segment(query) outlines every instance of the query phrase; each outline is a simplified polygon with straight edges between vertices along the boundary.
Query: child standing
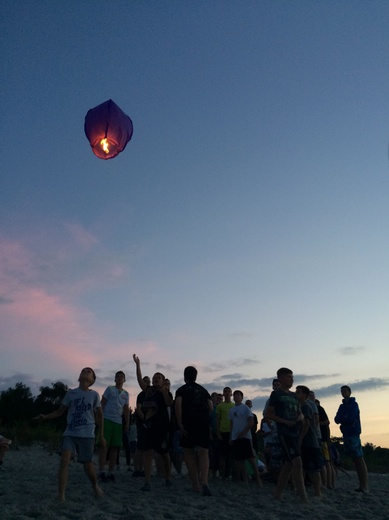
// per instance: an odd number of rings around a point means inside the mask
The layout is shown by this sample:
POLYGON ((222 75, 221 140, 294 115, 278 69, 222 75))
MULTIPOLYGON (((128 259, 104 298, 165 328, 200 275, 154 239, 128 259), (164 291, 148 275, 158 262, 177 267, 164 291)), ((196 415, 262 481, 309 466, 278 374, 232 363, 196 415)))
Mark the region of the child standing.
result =
POLYGON ((368 470, 364 459, 362 447, 360 439, 361 429, 360 414, 359 407, 354 397, 351 397, 351 388, 347 385, 341 386, 341 393, 343 400, 334 419, 336 424, 340 424, 340 428, 343 435, 345 454, 351 456, 355 465, 359 482, 359 487, 354 491, 365 493, 369 493, 368 482, 368 470))
POLYGON ((230 430, 230 442, 232 446, 232 450, 233 458, 237 461, 240 475, 244 482, 248 484, 248 478, 245 466, 245 461, 248 461, 252 468, 254 477, 259 487, 263 485, 262 484, 253 451, 252 438, 251 430, 254 424, 253 415, 250 408, 243 403, 243 394, 240 390, 236 390, 233 394, 235 405, 229 410, 230 430))
POLYGON ((216 406, 216 422, 218 443, 219 461, 220 473, 222 478, 225 479, 229 478, 232 469, 231 464, 230 428, 229 411, 234 405, 232 401, 231 402, 232 391, 230 387, 225 387, 223 390, 224 401, 220 403, 216 406))
POLYGON ((58 477, 58 489, 60 501, 65 501, 65 493, 67 482, 68 466, 73 453, 76 452, 78 462, 83 463, 85 472, 92 484, 92 487, 96 496, 100 496, 104 494, 98 484, 96 473, 92 460, 95 441, 95 424, 97 424, 102 433, 103 443, 105 443, 103 432, 104 423, 99 394, 95 391, 88 388, 95 382, 96 378, 95 372, 90 367, 82 369, 78 380, 79 384, 78 388, 68 391, 65 396, 58 410, 52 412, 46 415, 41 414, 35 418, 43 421, 60 417, 67 410, 67 426, 63 436, 60 466, 58 477))
POLYGON ((293 482, 302 501, 307 502, 307 497, 304 482, 302 465, 301 452, 299 444, 299 436, 301 428, 301 422, 302 416, 300 406, 296 396, 290 389, 294 385, 293 372, 289 368, 283 367, 277 371, 277 378, 280 385, 279 389, 273 391, 269 399, 269 403, 265 412, 265 418, 276 422, 278 435, 283 454, 284 461, 278 478, 275 497, 276 500, 282 500, 282 492, 290 477, 292 476, 293 482))
POLYGON ((302 462, 304 471, 308 474, 310 480, 313 486, 315 496, 321 497, 321 492, 322 482, 320 473, 324 465, 324 460, 321 451, 314 416, 312 409, 308 403, 309 389, 303 385, 296 386, 296 395, 301 407, 304 418, 299 438, 299 443, 301 447, 302 462))
POLYGON ((123 444, 123 427, 126 436, 129 428, 129 393, 122 387, 126 379, 123 371, 118 371, 115 375, 115 385, 107 387, 103 394, 101 402, 103 411, 104 421, 104 435, 106 443, 102 445, 101 440, 103 436, 99 433, 98 437, 99 451, 99 480, 103 482, 112 481, 116 481, 113 473, 119 450, 123 444), (109 450, 108 475, 105 474, 104 470, 108 446, 109 450), (124 420, 124 426, 122 423, 122 416, 124 420))

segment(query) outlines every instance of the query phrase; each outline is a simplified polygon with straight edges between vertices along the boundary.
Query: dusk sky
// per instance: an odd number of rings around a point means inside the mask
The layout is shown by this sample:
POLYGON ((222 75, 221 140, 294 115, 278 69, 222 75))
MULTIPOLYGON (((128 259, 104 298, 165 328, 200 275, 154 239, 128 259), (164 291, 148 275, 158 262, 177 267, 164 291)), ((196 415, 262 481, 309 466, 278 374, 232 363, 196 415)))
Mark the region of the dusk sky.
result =
POLYGON ((242 390, 260 415, 278 367, 285 366, 294 370, 295 382, 313 388, 331 419, 331 435, 341 435, 332 419, 341 401, 340 386, 348 383, 361 408, 362 441, 389 448, 389 62, 389 2, 385 0, 276 1, 244 0, 33 1, 1 0, 1 44, 0 309, 0 391, 23 381, 37 396, 40 386, 61 381, 74 388, 81 368, 91 365, 97 372, 96 389, 101 393, 119 369, 126 372, 132 407, 138 391, 132 354, 139 354, 145 376, 161 370, 171 380, 173 393, 183 382, 183 369, 191 363, 199 369, 198 381, 211 392, 227 385, 242 390), (119 156, 106 162, 94 156, 83 130, 87 110, 111 98, 133 119, 134 137, 119 156))

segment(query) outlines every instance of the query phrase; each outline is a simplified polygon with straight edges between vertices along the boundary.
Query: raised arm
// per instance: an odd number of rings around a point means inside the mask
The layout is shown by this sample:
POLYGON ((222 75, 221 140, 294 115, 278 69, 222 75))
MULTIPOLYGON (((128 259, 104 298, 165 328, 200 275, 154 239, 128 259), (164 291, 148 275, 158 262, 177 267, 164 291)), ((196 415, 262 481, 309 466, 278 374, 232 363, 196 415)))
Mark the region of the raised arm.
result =
POLYGON ((135 354, 133 354, 133 359, 136 365, 136 374, 138 383, 140 387, 143 391, 147 389, 148 385, 147 384, 142 378, 142 374, 140 365, 140 361, 139 357, 135 354))

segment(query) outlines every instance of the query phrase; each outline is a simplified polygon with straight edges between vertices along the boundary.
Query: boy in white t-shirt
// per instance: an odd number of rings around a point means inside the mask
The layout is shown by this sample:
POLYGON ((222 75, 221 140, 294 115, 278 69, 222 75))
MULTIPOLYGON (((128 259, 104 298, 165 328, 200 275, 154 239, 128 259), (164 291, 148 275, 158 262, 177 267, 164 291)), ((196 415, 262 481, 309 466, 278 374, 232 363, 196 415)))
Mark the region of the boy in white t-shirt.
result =
POLYGON ((91 368, 87 367, 81 371, 79 378, 79 388, 68 390, 60 406, 57 410, 45 415, 41 414, 34 418, 43 421, 60 417, 67 410, 67 426, 63 435, 58 487, 60 501, 65 501, 65 493, 67 482, 68 466, 74 453, 77 453, 77 461, 83 464, 84 470, 92 484, 96 496, 102 496, 103 492, 98 484, 96 472, 92 460, 95 441, 95 425, 97 424, 100 431, 104 432, 104 423, 99 394, 89 388, 96 380, 95 372, 91 368))
POLYGON ((243 399, 243 393, 239 390, 235 390, 233 396, 235 406, 229 410, 230 428, 230 443, 232 447, 233 458, 237 461, 241 477, 248 484, 248 477, 244 462, 248 461, 252 468, 254 477, 259 487, 263 485, 262 484, 255 459, 253 451, 251 429, 254 423, 253 416, 250 408, 246 405, 242 403, 243 399))
POLYGON ((117 458, 118 450, 123 446, 123 429, 122 416, 124 419, 124 433, 127 435, 129 428, 129 394, 123 387, 125 380, 125 375, 123 371, 118 371, 115 375, 115 385, 107 387, 103 394, 101 402, 103 411, 104 421, 104 432, 105 444, 101 444, 101 435, 98 436, 99 452, 99 480, 103 482, 112 481, 116 481, 113 473, 117 458), (107 447, 109 450, 108 475, 104 471, 107 452, 107 447))

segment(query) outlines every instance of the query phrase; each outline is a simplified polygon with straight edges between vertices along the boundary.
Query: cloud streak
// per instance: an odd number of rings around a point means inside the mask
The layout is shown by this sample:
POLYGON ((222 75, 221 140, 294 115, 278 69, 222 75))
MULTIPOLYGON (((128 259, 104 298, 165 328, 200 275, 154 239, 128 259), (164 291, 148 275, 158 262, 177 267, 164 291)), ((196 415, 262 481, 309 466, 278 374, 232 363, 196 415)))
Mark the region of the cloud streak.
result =
MULTIPOLYGON (((77 237, 61 247, 51 255, 44 253, 39 254, 29 248, 24 242, 2 238, 0 242, 0 290, 2 311, 0 315, 1 343, 3 351, 12 351, 12 360, 8 365, 8 370, 18 372, 19 366, 28 366, 42 376, 44 371, 43 360, 45 366, 58 367, 54 372, 74 370, 73 366, 97 365, 106 345, 102 325, 98 323, 91 312, 74 301, 81 291, 73 276, 73 294, 71 281, 60 282, 64 265, 74 264, 79 254, 76 244, 81 243, 83 248, 91 249, 98 241, 89 233, 85 232, 79 227, 72 226, 72 232, 77 237), (64 250, 72 251, 65 254, 64 250)), ((107 277, 102 277, 100 269, 93 272, 93 266, 90 270, 88 289, 101 283, 101 277, 107 284, 107 277)), ((42 250, 47 252, 50 248, 45 246, 42 250)), ((113 262, 111 272, 116 270, 113 262)))
POLYGON ((339 349, 339 351, 341 355, 350 356, 356 355, 362 353, 366 351, 368 349, 364 346, 346 346, 348 347, 343 347, 339 349))
POLYGON ((365 380, 360 380, 353 382, 341 382, 317 389, 315 392, 316 396, 320 399, 320 396, 324 397, 328 397, 336 395, 340 395, 340 387, 345 384, 349 385, 351 388, 353 393, 360 392, 383 390, 387 389, 389 386, 389 379, 385 378, 369 378, 365 380))
POLYGON ((255 359, 245 358, 240 358, 236 359, 230 359, 220 362, 211 363, 203 367, 203 372, 208 373, 219 372, 228 369, 232 367, 240 367, 250 365, 257 365, 261 362, 255 359))

